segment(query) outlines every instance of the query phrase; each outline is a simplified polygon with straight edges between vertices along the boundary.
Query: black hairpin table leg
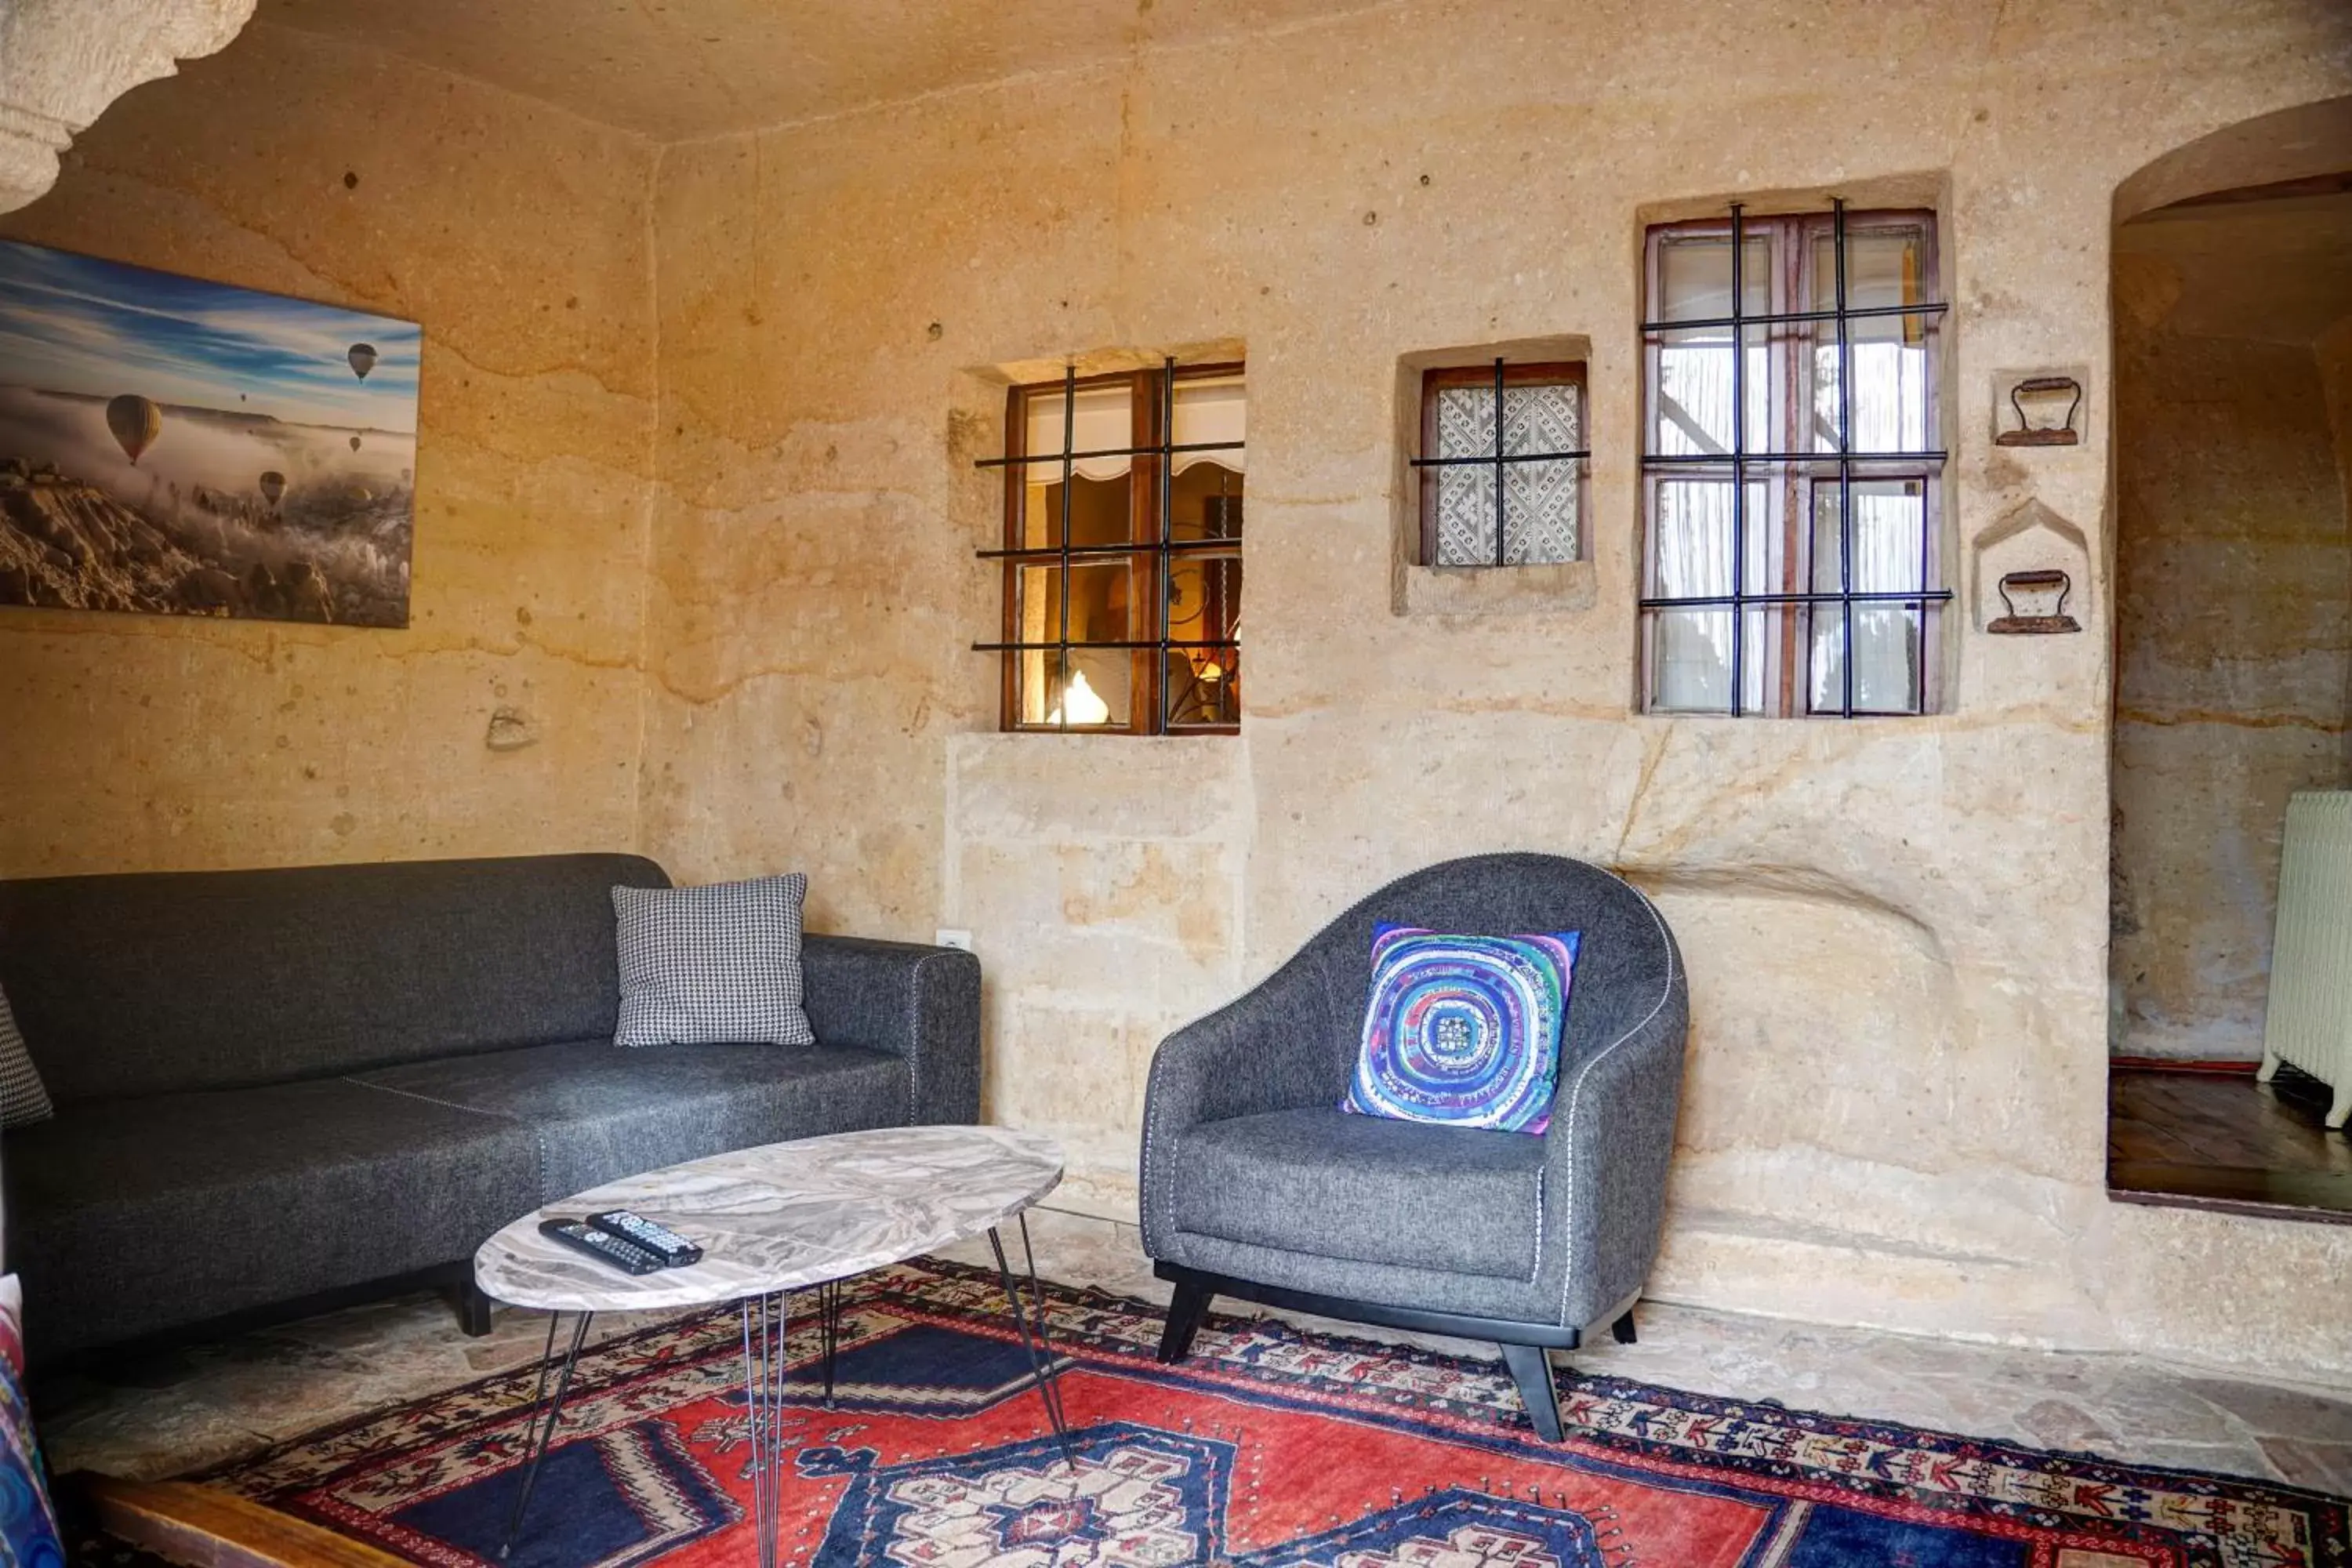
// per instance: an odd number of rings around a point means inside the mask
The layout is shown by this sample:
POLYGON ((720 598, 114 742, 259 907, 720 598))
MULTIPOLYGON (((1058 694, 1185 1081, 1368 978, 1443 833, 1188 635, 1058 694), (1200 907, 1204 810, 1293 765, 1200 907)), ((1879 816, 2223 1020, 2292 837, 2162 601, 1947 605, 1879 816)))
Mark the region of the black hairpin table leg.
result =
POLYGON ((528 1458, 499 1552, 502 1561, 509 1557, 520 1534, 530 1498, 561 1416, 562 1405, 593 1313, 579 1313, 572 1338, 555 1383, 552 1399, 541 1407, 546 1398, 549 1372, 561 1313, 551 1313, 547 1342, 541 1363, 525 1435, 528 1458))
MULTIPOLYGON (((1064 1415, 1059 1382, 1061 1369, 1053 1360, 1046 1338, 1046 1308, 1026 1219, 1026 1210, 1016 1216, 1022 1241, 1029 1290, 1034 1314, 1037 1344, 1050 1383, 1056 1415, 1064 1415)), ((1063 1424, 1066 1429, 1066 1415, 1063 1424)))
POLYGON ((998 1229, 991 1227, 989 1237, 1012 1319, 1032 1364, 1034 1384, 1066 1458, 1071 1458, 1067 1424, 1050 1345, 1047 1342, 1044 1300, 1024 1214, 1019 1219, 1030 1288, 1026 1300, 1016 1284, 998 1229))
POLYGON ((843 1281, 832 1280, 819 1287, 822 1321, 821 1335, 824 1404, 829 1409, 835 1405, 836 1363, 840 1337, 840 1321, 843 1281))
POLYGON ((742 1299, 740 1305, 743 1330, 745 1407, 756 1560, 759 1568, 777 1568, 780 1559, 786 1384, 789 1363, 789 1291, 742 1299))

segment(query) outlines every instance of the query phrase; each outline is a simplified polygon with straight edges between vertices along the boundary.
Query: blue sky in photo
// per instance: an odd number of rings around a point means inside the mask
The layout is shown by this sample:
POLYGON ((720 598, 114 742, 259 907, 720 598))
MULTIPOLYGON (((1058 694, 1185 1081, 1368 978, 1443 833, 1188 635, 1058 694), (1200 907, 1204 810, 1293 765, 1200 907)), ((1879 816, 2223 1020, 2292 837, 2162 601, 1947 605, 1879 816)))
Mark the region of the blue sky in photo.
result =
POLYGON ((0 242, 0 383, 107 397, 134 392, 156 402, 272 416, 287 422, 415 433, 420 328, 391 319, 16 243, 0 242), (379 358, 364 381, 355 375, 346 355, 360 342, 374 346, 379 358))

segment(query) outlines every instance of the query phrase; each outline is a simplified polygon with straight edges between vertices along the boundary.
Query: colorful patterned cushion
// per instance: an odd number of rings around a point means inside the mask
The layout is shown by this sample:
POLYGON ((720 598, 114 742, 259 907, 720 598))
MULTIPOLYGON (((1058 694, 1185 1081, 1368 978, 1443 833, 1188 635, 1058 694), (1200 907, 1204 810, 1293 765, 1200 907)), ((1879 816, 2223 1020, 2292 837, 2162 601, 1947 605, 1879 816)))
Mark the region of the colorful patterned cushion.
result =
POLYGON ((48 1496, 22 1381, 21 1292, 16 1275, 0 1277, 0 1564, 7 1568, 63 1568, 66 1561, 56 1515, 48 1496))
POLYGON ((1469 1128, 1541 1133, 1549 1125, 1562 1027, 1580 933, 1527 934, 1507 937, 1439 934, 1423 929, 1384 924, 1374 931, 1372 983, 1359 1059, 1344 1110, 1356 1113, 1469 1128))

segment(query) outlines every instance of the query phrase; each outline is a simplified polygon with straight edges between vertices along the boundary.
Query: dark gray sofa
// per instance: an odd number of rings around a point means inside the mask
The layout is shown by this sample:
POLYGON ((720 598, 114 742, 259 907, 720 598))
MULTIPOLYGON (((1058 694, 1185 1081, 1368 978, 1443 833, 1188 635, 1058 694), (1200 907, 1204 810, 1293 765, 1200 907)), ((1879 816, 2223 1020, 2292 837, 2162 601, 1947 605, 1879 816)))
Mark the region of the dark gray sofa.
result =
POLYGON ((1538 854, 1498 854, 1444 862, 1397 880, 1341 914, 1253 992, 1163 1041, 1149 1076, 1140 1177, 1143 1246, 1175 1289, 1160 1353, 1167 1362, 1185 1356, 1213 1298, 1223 1293, 1307 1312, 1499 1342, 1538 1435, 1557 1442, 1561 1430, 1546 1351, 1573 1348, 1602 1323, 1630 1341, 1633 1310, 1658 1247, 1678 1106, 1688 1010, 1686 979, 1674 935, 1650 900, 1610 871, 1576 860, 1538 854), (1343 1112, 1371 979, 1371 933, 1381 921, 1489 935, 1578 930, 1584 939, 1575 966, 1549 1131, 1540 1136, 1421 1124, 1343 1112))
POLYGON ((979 969, 966 952, 811 934, 804 953, 808 1014, 820 1045, 614 1046, 617 984, 612 886, 667 886, 662 868, 634 856, 571 856, 0 881, 0 978, 58 1114, 0 1137, 7 1265, 25 1278, 28 1343, 43 1357, 296 1300, 437 1277, 466 1290, 469 1330, 488 1328, 465 1265, 485 1237, 524 1212, 598 1182, 729 1149, 875 1125, 976 1121, 979 1098, 979 969))

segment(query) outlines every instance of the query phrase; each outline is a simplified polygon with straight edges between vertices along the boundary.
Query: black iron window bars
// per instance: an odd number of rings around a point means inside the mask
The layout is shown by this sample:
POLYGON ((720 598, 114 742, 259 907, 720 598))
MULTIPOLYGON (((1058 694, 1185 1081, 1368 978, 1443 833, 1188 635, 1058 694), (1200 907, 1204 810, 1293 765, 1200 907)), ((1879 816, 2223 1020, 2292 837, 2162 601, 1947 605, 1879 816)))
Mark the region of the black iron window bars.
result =
MULTIPOLYGON (((1591 457, 1590 446, 1580 445, 1571 449, 1512 452, 1507 450, 1507 359, 1498 355, 1492 363, 1492 391, 1494 420, 1493 447, 1491 452, 1448 456, 1426 449, 1435 446, 1432 422, 1424 418, 1424 454, 1410 460, 1416 470, 1486 467, 1493 469, 1494 508, 1494 557, 1490 565, 1499 568, 1509 564, 1509 514, 1507 477, 1510 464, 1582 462, 1591 457)), ((1441 560, 1435 528, 1424 523, 1424 564, 1462 564, 1441 560)), ((1584 431, 1581 371, 1572 380, 1563 375, 1562 384, 1575 387, 1578 435, 1584 431)), ((1583 524, 1580 506, 1576 523, 1580 533, 1583 524)))
MULTIPOLYGON (((1886 710, 1857 710, 1854 700, 1854 612, 1857 605, 1906 608, 1919 615, 1923 657, 1915 664, 1911 707, 1895 712, 1921 713, 1927 708, 1927 610, 1952 599, 1948 589, 1934 588, 1937 544, 1930 512, 1922 505, 1918 586, 1913 590, 1862 591, 1853 586, 1853 505, 1854 467, 1861 462, 1876 474, 1902 465, 1931 479, 1948 457, 1941 448, 1857 451, 1854 447, 1852 322, 1883 317, 1926 322, 1949 309, 1941 299, 1855 308, 1848 300, 1848 206, 1842 199, 1831 205, 1834 294, 1832 309, 1747 312, 1747 226, 1742 203, 1729 205, 1729 315, 1715 318, 1644 320, 1641 325, 1654 379, 1661 335, 1727 328, 1731 342, 1730 450, 1666 455, 1649 450, 1657 422, 1645 423, 1643 475, 1729 472, 1731 517, 1730 593, 1717 595, 1643 596, 1639 605, 1654 622, 1656 613, 1715 609, 1730 613, 1728 712, 1738 718, 1748 712, 1746 652, 1748 611, 1801 607, 1809 616, 1835 606, 1840 623, 1842 690, 1836 705, 1810 707, 1815 716, 1879 716, 1886 710), (1748 451, 1748 331, 1825 324, 1834 328, 1837 371, 1836 446, 1832 451, 1748 451), (1835 590, 1751 592, 1748 583, 1748 475, 1758 467, 1788 471, 1835 467, 1838 489, 1839 585, 1835 590)), ((1768 697, 1759 711, 1778 711, 1768 697)))
MULTIPOLYGON (((1076 451, 1076 414, 1081 379, 1074 364, 1066 366, 1060 388, 1062 409, 1061 451, 1045 454, 1013 452, 975 461, 978 468, 1026 470, 1034 464, 1055 464, 1061 474, 1055 543, 1033 547, 1017 544, 975 552, 981 560, 1057 567, 1056 637, 1037 642, 1015 637, 971 644, 971 650, 1013 658, 1035 651, 1055 655, 1054 691, 1060 695, 1055 724, 1007 723, 1007 729, 1133 729, 1132 720, 1126 725, 1073 726, 1070 720, 1073 649, 1154 653, 1161 668, 1151 677, 1160 692, 1151 706, 1150 733, 1165 734, 1172 728, 1172 693, 1164 689, 1164 667, 1169 655, 1223 649, 1230 674, 1237 674, 1239 637, 1179 638, 1170 637, 1171 592, 1171 558, 1191 552, 1234 554, 1240 545, 1238 535, 1180 541, 1171 536, 1175 459, 1180 454, 1243 450, 1244 440, 1177 442, 1174 438, 1178 361, 1170 355, 1156 374, 1156 442, 1076 451), (1072 506, 1077 464, 1086 459, 1119 458, 1155 460, 1158 506, 1156 537, 1084 545, 1072 542, 1072 506), (1151 556, 1157 585, 1156 637, 1076 640, 1070 637, 1072 564, 1091 559, 1113 561, 1151 556)), ((1229 722, 1180 726, 1213 731, 1234 727, 1229 722)), ((1008 418, 1007 443, 1011 447, 1015 425, 1008 418)), ((1008 708, 1015 682, 1008 684, 1008 708)))

